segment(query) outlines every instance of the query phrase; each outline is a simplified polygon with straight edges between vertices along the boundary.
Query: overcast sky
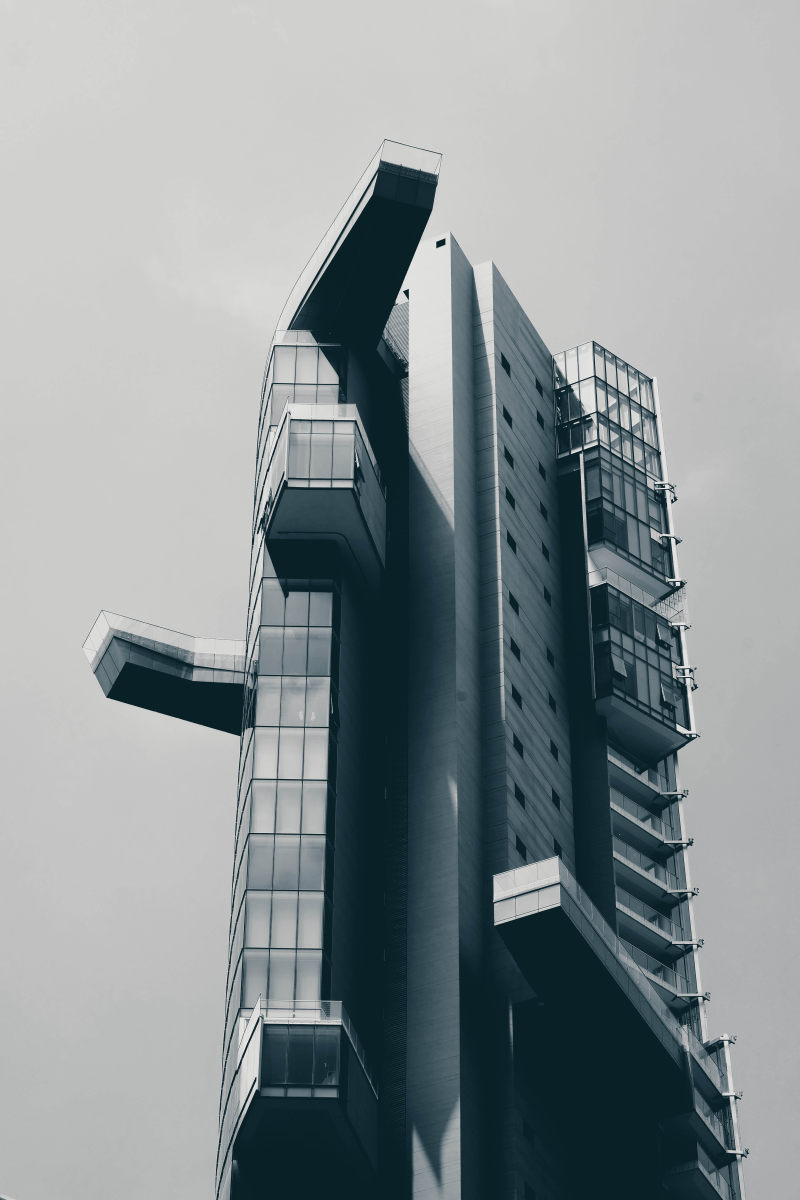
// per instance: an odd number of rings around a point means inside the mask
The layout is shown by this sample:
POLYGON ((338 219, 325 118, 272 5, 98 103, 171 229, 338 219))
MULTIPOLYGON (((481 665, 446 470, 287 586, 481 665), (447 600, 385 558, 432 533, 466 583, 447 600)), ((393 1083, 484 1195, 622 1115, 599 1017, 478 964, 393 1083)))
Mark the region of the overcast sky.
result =
POLYGON ((387 136, 444 152, 432 234, 451 229, 474 262, 491 256, 554 351, 593 337, 659 380, 691 612, 700 740, 683 757, 703 966, 713 1032, 736 1032, 750 1198, 787 1196, 796 1173, 798 952, 797 656, 796 471, 798 364, 797 5, 708 0, 484 0, 276 4, 199 0, 0 0, 2 403, 3 630, 2 721, 5 740, 0 822, 0 1192, 22 1200, 190 1200, 212 1196, 237 753, 237 739, 103 700, 80 649, 100 606, 203 636, 241 637, 246 606, 248 530, 260 379, 273 324, 294 278, 380 141, 387 136))

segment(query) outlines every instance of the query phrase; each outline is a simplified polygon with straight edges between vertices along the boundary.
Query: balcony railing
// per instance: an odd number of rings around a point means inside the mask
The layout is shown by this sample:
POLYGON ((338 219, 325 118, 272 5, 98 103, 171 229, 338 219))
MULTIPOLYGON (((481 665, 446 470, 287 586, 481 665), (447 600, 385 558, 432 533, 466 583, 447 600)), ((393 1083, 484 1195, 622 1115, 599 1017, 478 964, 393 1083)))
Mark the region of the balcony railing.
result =
POLYGON ((682 888, 677 875, 661 864, 655 862, 647 856, 638 851, 620 838, 614 836, 612 840, 614 853, 618 855, 635 868, 651 877, 653 881, 658 883, 665 892, 677 892, 682 888))
POLYGON ((682 931, 667 917, 631 894, 626 889, 616 886, 617 906, 631 913, 659 932, 667 941, 676 942, 682 940, 682 931))

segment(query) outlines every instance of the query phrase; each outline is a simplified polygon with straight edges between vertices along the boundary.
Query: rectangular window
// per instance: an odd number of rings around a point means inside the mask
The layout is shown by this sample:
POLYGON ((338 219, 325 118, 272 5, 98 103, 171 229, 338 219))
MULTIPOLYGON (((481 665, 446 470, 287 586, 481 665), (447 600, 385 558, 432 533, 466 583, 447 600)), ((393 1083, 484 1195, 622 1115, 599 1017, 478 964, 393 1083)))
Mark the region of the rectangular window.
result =
POLYGON ((513 736, 513 747, 520 757, 524 757, 524 747, 519 737, 515 733, 513 736))
POLYGON ((554 713, 557 711, 557 704, 555 699, 550 692, 548 695, 548 700, 549 706, 554 713))
POLYGON ((556 789, 552 788, 551 791, 551 799, 556 809, 560 810, 561 806, 561 801, 560 796, 556 789))
POLYGON ((510 378, 511 372, 510 364, 505 355, 501 353, 500 358, 502 368, 510 378))
POLYGON ((543 479, 547 480, 547 472, 543 465, 539 462, 538 467, 539 473, 543 479))
POLYGON ((446 238, 442 238, 437 240, 435 244, 436 248, 440 248, 446 245, 446 238))
POLYGON ((503 406, 502 410, 504 419, 509 426, 509 427, 513 427, 513 420, 512 416, 507 407, 503 406))
POLYGON ((558 748, 552 739, 550 741, 550 753, 557 762, 559 758, 559 753, 558 748))
POLYGON ((551 649, 547 647, 546 653, 548 664, 555 668, 555 658, 553 653, 551 649))
POLYGON ((541 383, 537 378, 535 382, 536 389, 539 394, 543 396, 543 388, 541 383))
POLYGON ((517 688, 512 684, 511 695, 512 693, 512 699, 519 708, 522 708, 523 704, 521 694, 517 688))
POLYGON ((515 841, 515 847, 517 852, 525 863, 527 860, 527 848, 525 844, 517 834, 515 841))
POLYGON ((520 611, 518 602, 516 598, 513 593, 509 592, 509 604, 513 612, 518 615, 520 611))
POLYGON ((515 511, 516 503, 515 498, 512 493, 507 486, 505 489, 505 497, 511 508, 515 511))
POLYGON ((542 543, 541 551, 546 561, 550 561, 550 553, 549 549, 546 544, 542 543))
POLYGON ((543 415, 537 410, 536 416, 537 422, 541 428, 545 428, 545 423, 543 415))
POLYGON ((543 594, 545 601, 548 605, 552 605, 552 596, 548 588, 545 585, 543 588, 543 594))
POLYGON ((514 460, 513 456, 507 448, 504 448, 504 456, 506 460, 512 469, 514 468, 514 460))
POLYGON ((553 843, 554 854, 560 859, 562 856, 562 848, 559 842, 554 838, 553 843))
POLYGON ((548 521, 548 510, 544 503, 540 501, 539 508, 540 508, 540 512, 544 519, 548 521))
POLYGON ((513 638, 510 638, 510 649, 512 654, 519 660, 521 659, 521 652, 519 646, 513 638))
POLYGON ((506 535, 506 539, 509 546, 514 554, 518 553, 517 552, 517 544, 511 533, 507 531, 506 535))
POLYGON ((525 808, 526 804, 526 797, 519 785, 515 784, 514 787, 514 794, 515 798, 522 808, 525 808))

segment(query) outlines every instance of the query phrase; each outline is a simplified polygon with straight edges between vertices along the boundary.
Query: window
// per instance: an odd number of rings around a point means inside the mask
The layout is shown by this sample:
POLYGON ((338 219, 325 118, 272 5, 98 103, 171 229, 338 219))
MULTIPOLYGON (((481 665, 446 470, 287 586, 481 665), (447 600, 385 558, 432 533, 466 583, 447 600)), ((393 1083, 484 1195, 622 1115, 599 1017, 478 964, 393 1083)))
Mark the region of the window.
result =
POLYGON ((515 838, 515 847, 518 854, 519 854, 523 861, 527 861, 527 848, 525 844, 518 835, 515 838))
POLYGON ((436 248, 440 248, 446 246, 446 238, 441 238, 435 242, 436 248))
POLYGON ((543 479, 547 480, 547 472, 543 465, 539 462, 538 467, 539 473, 543 479))
POLYGON ((546 651, 546 655, 548 663, 553 667, 555 667, 555 658, 552 650, 548 647, 546 651))
POLYGON ((505 489, 505 497, 513 511, 516 506, 515 498, 507 486, 505 489))
POLYGON ((546 561, 550 561, 550 553, 549 549, 546 544, 542 543, 541 551, 546 561))
POLYGON ((524 793, 518 784, 514 784, 514 794, 515 798, 522 808, 525 808, 526 804, 526 798, 524 793))
POLYGON ((510 364, 505 355, 501 353, 500 358, 502 368, 510 378, 511 372, 510 364))
POLYGON ((512 469, 514 468, 514 460, 513 456, 507 448, 504 448, 504 456, 506 460, 509 464, 512 469))
POLYGON ((540 500, 539 509, 540 507, 540 512, 544 519, 548 521, 548 510, 545 504, 540 500))
POLYGON ((508 530, 506 534, 506 539, 509 546, 514 554, 518 553, 517 552, 517 545, 516 541, 508 530))
POLYGON ((557 704, 555 699, 551 693, 548 693, 548 702, 549 706, 554 713, 557 711, 557 704))
POLYGON ((513 593, 509 592, 509 604, 513 612, 518 615, 520 611, 518 602, 516 598, 513 593))
POLYGON ((512 684, 511 695, 512 693, 512 699, 519 708, 522 708, 523 704, 521 694, 517 688, 512 684))
POLYGON ((503 406, 502 410, 504 419, 510 427, 513 427, 513 420, 512 416, 507 407, 503 406))
POLYGON ((548 605, 552 605, 552 596, 548 588, 545 585, 543 588, 543 594, 545 601, 548 605))
POLYGON ((550 753, 557 762, 559 758, 559 752, 558 748, 552 739, 550 741, 550 753))
POLYGON ((524 747, 519 737, 515 733, 513 736, 513 747, 520 757, 524 757, 524 747))
MULTIPOLYGON (((537 422, 541 428, 545 428, 545 423, 544 418, 540 411, 537 409, 536 416, 537 422)), ((539 386, 537 383, 537 388, 539 386)))
POLYGON ((519 660, 521 659, 521 652, 519 646, 513 638, 510 638, 510 649, 512 654, 519 660))
POLYGON ((552 802, 557 810, 560 810, 561 806, 561 801, 560 796, 556 789, 552 788, 551 791, 551 798, 552 802))
POLYGON ((536 389, 539 394, 543 396, 543 388, 541 383, 537 378, 535 382, 536 389))
POLYGON ((614 652, 612 648, 611 656, 612 670, 614 675, 627 680, 627 667, 625 662, 619 653, 614 652))
POLYGON ((554 838, 553 843, 554 854, 560 859, 562 856, 562 848, 558 840, 554 838))

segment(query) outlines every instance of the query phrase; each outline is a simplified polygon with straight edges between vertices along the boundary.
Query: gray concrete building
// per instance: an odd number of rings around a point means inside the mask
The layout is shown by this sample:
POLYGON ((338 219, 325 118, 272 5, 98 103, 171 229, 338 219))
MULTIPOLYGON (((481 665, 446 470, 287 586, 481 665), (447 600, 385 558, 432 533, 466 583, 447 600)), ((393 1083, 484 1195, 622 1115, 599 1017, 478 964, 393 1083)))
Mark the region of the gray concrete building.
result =
POLYGON ((106 696, 235 733, 240 739, 216 1188, 218 1200, 332 1196, 402 1200, 742 1199, 741 1144, 728 1037, 709 1035, 687 853, 689 845, 676 752, 695 739, 687 613, 656 379, 593 342, 553 355, 492 263, 473 265, 449 232, 422 242, 439 178, 439 155, 386 141, 373 159, 302 273, 278 322, 261 389, 246 623, 241 642, 208 642, 102 612, 85 647, 106 696))

